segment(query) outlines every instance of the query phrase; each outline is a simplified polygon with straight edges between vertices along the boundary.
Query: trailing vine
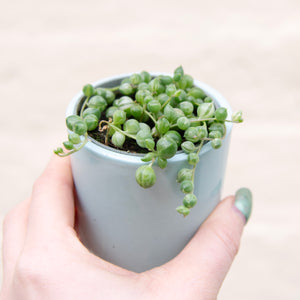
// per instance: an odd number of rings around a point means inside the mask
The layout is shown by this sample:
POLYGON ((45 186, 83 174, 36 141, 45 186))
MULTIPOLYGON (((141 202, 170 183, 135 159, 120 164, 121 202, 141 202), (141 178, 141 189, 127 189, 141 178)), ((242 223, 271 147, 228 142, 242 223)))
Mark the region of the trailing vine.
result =
POLYGON ((119 86, 111 88, 98 88, 88 84, 83 87, 84 100, 79 115, 71 115, 66 118, 66 124, 69 131, 68 140, 63 142, 63 146, 53 150, 56 154, 62 157, 67 156, 82 149, 87 142, 89 133, 96 130, 105 134, 105 144, 109 143, 119 149, 123 150, 126 139, 132 140, 137 146, 147 151, 141 160, 147 164, 143 165, 136 170, 136 181, 142 188, 149 188, 155 184, 156 175, 152 164, 156 164, 162 169, 167 167, 168 159, 172 158, 179 149, 183 150, 187 155, 187 161, 191 168, 184 168, 178 171, 177 178, 181 191, 185 194, 182 205, 177 207, 177 211, 184 216, 188 215, 197 202, 197 198, 194 193, 195 170, 199 160, 199 154, 205 142, 211 142, 212 148, 217 149, 222 146, 222 141, 226 135, 226 122, 241 123, 243 120, 241 111, 234 113, 231 120, 227 119, 227 110, 223 107, 216 107, 212 98, 205 94, 203 90, 195 86, 193 78, 185 73, 180 65, 174 72, 173 76, 161 75, 154 78, 146 71, 131 76, 122 80, 119 86))

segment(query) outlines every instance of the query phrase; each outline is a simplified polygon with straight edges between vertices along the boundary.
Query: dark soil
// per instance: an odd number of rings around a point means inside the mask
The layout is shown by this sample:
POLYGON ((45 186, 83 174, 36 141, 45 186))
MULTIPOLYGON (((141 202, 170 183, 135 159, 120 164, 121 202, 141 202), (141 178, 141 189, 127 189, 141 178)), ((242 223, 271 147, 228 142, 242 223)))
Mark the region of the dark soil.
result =
MULTIPOLYGON (((108 138, 108 141, 107 146, 120 150, 127 152, 136 153, 145 153, 149 152, 147 149, 139 147, 136 143, 136 141, 130 138, 126 138, 126 139, 122 148, 118 148, 113 144, 110 142, 110 138, 108 138)), ((90 137, 103 144, 105 144, 106 132, 106 130, 105 130, 101 132, 97 129, 93 130, 88 133, 90 137)))
MULTIPOLYGON (((97 129, 88 132, 88 135, 94 139, 95 140, 110 147, 127 152, 134 153, 146 153, 150 152, 147 149, 139 147, 136 143, 137 142, 133 139, 126 137, 125 141, 122 148, 117 148, 111 141, 109 136, 107 139, 107 143, 105 142, 106 138, 107 130, 103 129, 100 131, 97 127, 97 129)), ((103 112, 101 116, 100 121, 100 123, 102 119, 108 121, 106 117, 105 116, 105 112, 103 112)), ((105 127, 105 126, 106 125, 102 126, 105 127)))

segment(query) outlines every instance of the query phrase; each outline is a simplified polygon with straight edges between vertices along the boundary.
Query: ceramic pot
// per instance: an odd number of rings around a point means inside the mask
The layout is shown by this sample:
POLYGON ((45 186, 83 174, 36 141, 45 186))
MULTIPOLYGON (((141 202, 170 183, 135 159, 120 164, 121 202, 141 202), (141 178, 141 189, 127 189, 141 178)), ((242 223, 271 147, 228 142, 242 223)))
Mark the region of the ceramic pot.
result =
MULTIPOLYGON (((140 160, 143 155, 129 153, 116 150, 99 143, 91 138, 84 148, 71 156, 73 176, 78 197, 77 206, 77 213, 78 231, 83 244, 95 254, 112 263, 133 271, 140 272, 147 270, 162 264, 176 256, 188 242, 201 224, 213 210, 220 200, 221 189, 224 177, 232 125, 227 123, 227 132, 221 148, 216 150, 212 148, 210 142, 205 144, 200 153, 200 159, 195 172, 195 188, 194 192, 198 199, 196 206, 192 208, 190 214, 185 218, 176 211, 176 207, 182 204, 184 195, 180 190, 179 185, 176 181, 177 172, 184 167, 190 167, 186 160, 186 154, 180 151, 172 158, 168 160, 168 166, 163 170, 154 165, 157 178, 155 185, 148 189, 143 189, 136 183, 135 176, 136 169, 145 163, 140 160)), ((206 94, 214 99, 216 106, 226 107, 228 111, 228 118, 231 118, 231 110, 227 102, 221 94, 204 83, 195 81, 194 84, 204 90, 206 94)), ((126 74, 101 80, 93 84, 94 87, 112 87, 118 85, 123 78, 132 74, 126 74)), ((83 93, 79 93, 73 99, 67 109, 67 116, 78 112, 83 99, 83 93)), ((152 72, 152 76, 159 75, 152 72)))

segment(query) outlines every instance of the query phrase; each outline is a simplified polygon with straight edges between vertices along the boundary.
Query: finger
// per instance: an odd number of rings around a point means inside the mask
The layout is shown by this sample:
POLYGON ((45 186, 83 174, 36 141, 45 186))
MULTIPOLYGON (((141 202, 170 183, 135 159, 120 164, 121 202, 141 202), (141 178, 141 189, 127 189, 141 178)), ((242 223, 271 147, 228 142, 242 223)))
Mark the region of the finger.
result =
POLYGON ((6 286, 12 279, 13 274, 18 258, 20 255, 23 248, 27 229, 28 210, 30 201, 30 199, 27 199, 16 206, 5 218, 3 224, 3 246, 2 250, 3 258, 3 286, 6 286))
POLYGON ((227 198, 220 203, 209 217, 202 225, 198 231, 189 243, 177 257, 164 266, 172 275, 173 281, 175 281, 177 287, 184 285, 189 288, 189 292, 197 294, 204 289, 209 295, 208 297, 213 297, 218 291, 238 251, 243 228, 250 214, 252 206, 252 197, 251 192, 247 189, 241 189, 237 192, 236 197, 231 196, 227 198))
POLYGON ((35 183, 33 188, 31 204, 29 208, 28 230, 28 234, 38 238, 41 238, 51 233, 57 234, 65 227, 74 227, 74 216, 75 212, 74 207, 74 203, 73 182, 70 162, 69 158, 61 158, 53 156, 45 170, 38 180, 35 183))

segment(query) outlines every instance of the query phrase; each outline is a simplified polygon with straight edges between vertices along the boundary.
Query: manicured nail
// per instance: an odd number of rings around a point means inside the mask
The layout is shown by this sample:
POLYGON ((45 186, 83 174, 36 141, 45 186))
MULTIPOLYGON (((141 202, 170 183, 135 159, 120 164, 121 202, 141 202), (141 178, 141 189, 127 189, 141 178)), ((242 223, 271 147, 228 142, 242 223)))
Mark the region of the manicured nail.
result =
POLYGON ((247 188, 241 188, 236 192, 235 197, 235 202, 234 204, 237 209, 244 215, 246 222, 246 224, 251 214, 252 208, 252 195, 251 191, 247 188))

